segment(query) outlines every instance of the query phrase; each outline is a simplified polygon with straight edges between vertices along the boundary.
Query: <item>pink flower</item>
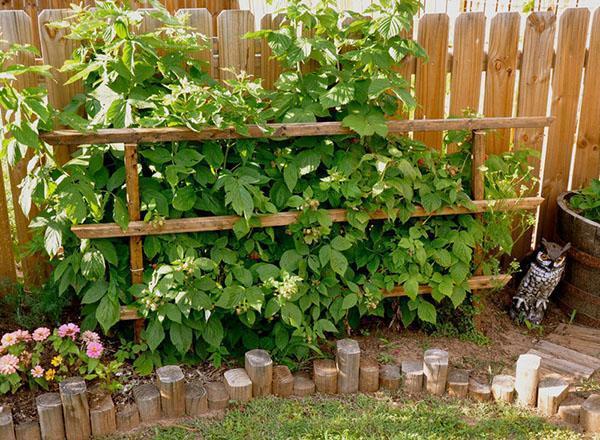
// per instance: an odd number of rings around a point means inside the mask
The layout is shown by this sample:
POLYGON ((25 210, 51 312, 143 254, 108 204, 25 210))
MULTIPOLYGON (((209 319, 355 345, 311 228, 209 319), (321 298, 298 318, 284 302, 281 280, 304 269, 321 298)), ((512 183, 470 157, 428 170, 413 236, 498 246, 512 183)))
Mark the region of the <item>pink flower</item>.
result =
POLYGON ((23 330, 18 330, 14 332, 18 340, 26 342, 31 341, 32 337, 29 331, 23 330))
POLYGON ((64 324, 59 327, 58 331, 58 335, 62 338, 68 337, 74 340, 79 332, 80 332, 80 328, 75 324, 71 323, 67 324, 64 324))
POLYGON ((95 332, 91 331, 87 331, 83 332, 81 336, 82 341, 83 341, 87 344, 92 343, 90 342, 95 342, 99 343, 101 341, 100 336, 95 332))
POLYGON ((8 347, 17 344, 19 341, 18 336, 15 331, 11 333, 7 333, 3 335, 0 341, 3 347, 8 347))
POLYGON ((0 357, 0 375, 9 375, 14 373, 17 371, 19 360, 15 355, 8 354, 0 357))
POLYGON ((32 337, 34 341, 38 342, 42 342, 46 340, 50 335, 50 330, 45 327, 41 327, 36 329, 33 333, 32 337))
POLYGON ((100 358, 103 352, 104 348, 102 344, 97 342, 90 342, 87 346, 87 356, 93 359, 97 359, 100 358))
POLYGON ((45 370, 40 365, 36 365, 35 367, 30 370, 32 377, 37 378, 42 378, 44 374, 45 370))

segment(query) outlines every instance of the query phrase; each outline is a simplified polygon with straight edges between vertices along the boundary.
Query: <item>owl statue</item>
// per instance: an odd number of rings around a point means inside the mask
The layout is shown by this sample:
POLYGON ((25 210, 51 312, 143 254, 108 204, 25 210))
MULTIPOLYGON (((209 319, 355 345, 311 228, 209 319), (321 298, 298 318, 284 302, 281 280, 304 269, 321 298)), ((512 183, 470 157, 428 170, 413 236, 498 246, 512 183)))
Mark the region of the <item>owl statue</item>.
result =
POLYGON ((542 247, 535 253, 535 257, 520 284, 517 293, 513 298, 510 313, 511 318, 520 322, 528 321, 539 325, 544 317, 550 296, 559 282, 564 272, 566 263, 566 252, 571 247, 570 243, 563 246, 542 239, 542 247))

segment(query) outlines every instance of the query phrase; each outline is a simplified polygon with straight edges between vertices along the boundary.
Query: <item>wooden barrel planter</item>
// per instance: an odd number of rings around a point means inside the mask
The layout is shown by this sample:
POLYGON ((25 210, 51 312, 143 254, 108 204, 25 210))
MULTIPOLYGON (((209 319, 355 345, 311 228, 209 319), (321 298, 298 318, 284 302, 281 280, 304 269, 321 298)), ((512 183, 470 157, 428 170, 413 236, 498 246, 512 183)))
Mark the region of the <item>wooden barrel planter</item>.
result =
POLYGON ((560 307, 570 315, 575 310, 575 320, 584 324, 600 328, 600 224, 581 216, 570 208, 569 200, 574 192, 565 192, 558 197, 558 207, 557 232, 560 240, 565 243, 570 242, 572 246, 568 254, 567 267, 557 295, 557 300, 560 307))

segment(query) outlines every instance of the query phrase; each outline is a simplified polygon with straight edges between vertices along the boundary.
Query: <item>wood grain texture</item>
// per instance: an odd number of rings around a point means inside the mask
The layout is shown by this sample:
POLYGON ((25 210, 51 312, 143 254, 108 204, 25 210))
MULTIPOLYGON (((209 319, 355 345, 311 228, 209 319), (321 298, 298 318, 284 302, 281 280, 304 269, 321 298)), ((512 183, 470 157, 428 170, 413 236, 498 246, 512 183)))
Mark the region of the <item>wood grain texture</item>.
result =
POLYGON ((208 382, 206 386, 208 402, 208 408, 211 410, 221 411, 226 409, 229 403, 229 395, 225 386, 222 382, 208 382))
POLYGON ((485 402, 490 400, 492 395, 491 388, 489 384, 485 383, 481 383, 472 378, 468 382, 468 396, 473 399, 479 402, 485 402))
POLYGON ((63 412, 61 399, 59 393, 46 393, 36 397, 36 405, 42 438, 45 440, 63 440, 65 437, 65 430, 63 418, 63 412))
POLYGON ((403 379, 403 387, 404 391, 410 394, 422 393, 423 389, 424 378, 423 363, 422 361, 406 360, 407 361, 402 361, 401 368, 403 379))
POLYGON ((207 392, 204 386, 203 386, 198 382, 186 383, 185 394, 185 401, 186 415, 193 417, 197 417, 200 416, 208 411, 208 401, 207 392))
MULTIPOLYGON (((514 87, 517 74, 520 16, 519 12, 509 12, 495 15, 491 20, 490 29, 490 38, 488 50, 483 113, 486 117, 511 116, 513 111, 514 87)), ((498 129, 486 136, 486 153, 491 154, 498 154, 508 150, 510 142, 510 129, 498 129)))
POLYGON ((376 392, 379 388, 379 367, 378 363, 375 359, 362 357, 360 361, 359 378, 359 392, 376 392))
POLYGON ((481 69, 484 57, 485 30, 486 18, 484 12, 461 13, 456 19, 454 25, 454 35, 451 80, 450 109, 448 113, 452 116, 462 116, 466 110, 478 113, 481 85, 482 71, 481 69))
POLYGON ((556 201, 559 194, 568 188, 571 160, 577 124, 577 113, 586 48, 587 34, 590 13, 587 8, 569 8, 563 12, 560 18, 558 42, 552 87, 551 113, 556 119, 549 130, 542 186, 542 196, 548 199, 541 205, 540 214, 540 223, 538 227, 538 236, 554 239, 557 206, 556 201))
POLYGON ((255 397, 263 396, 271 394, 273 378, 273 362, 270 355, 266 350, 260 349, 254 349, 245 353, 245 369, 252 383, 253 395, 255 397))
POLYGON ((254 76, 255 72, 255 52, 256 40, 242 38, 246 33, 254 31, 254 16, 250 11, 234 10, 229 10, 219 13, 217 20, 218 48, 219 52, 219 78, 222 80, 229 80, 235 78, 236 73, 243 71, 254 76), (226 70, 233 69, 233 72, 226 70))
MULTIPOLYGON (((165 220, 163 226, 157 226, 141 221, 130 221, 128 227, 124 232, 117 223, 76 225, 70 229, 80 238, 140 237, 150 235, 162 235, 166 234, 230 230, 239 219, 239 216, 229 215, 165 220)), ((463 207, 449 207, 443 208, 433 213, 427 211, 421 207, 417 207, 411 217, 422 217, 479 213, 483 213, 490 209, 497 211, 505 211, 519 209, 529 210, 538 207, 543 198, 533 197, 531 198, 495 200, 484 200, 474 201, 472 209, 463 207)), ((260 227, 268 227, 285 226, 296 222, 301 213, 297 211, 289 211, 275 214, 257 215, 260 227)), ((332 209, 327 211, 333 222, 347 222, 347 211, 343 209, 332 209)), ((389 218, 384 211, 376 211, 369 214, 372 220, 383 220, 389 218)))
POLYGON ((185 378, 181 368, 176 365, 168 365, 156 369, 157 383, 157 387, 160 393, 162 413, 165 418, 177 418, 185 416, 186 408, 185 378))
POLYGON ((558 406, 567 398, 569 391, 569 383, 558 375, 551 375, 540 380, 538 388, 537 408, 540 413, 545 416, 548 417, 554 416, 558 411, 558 406))
POLYGON ((108 436, 116 432, 117 428, 115 405, 110 395, 105 395, 97 400, 90 408, 90 420, 92 435, 96 437, 108 436))
POLYGON ((5 440, 16 440, 14 428, 14 423, 12 413, 10 410, 6 411, 0 412, 0 439, 5 440))
POLYGON ((34 421, 30 421, 19 423, 14 427, 16 440, 41 440, 41 434, 39 425, 37 421, 33 420, 34 421))
POLYGON ((467 396, 469 389, 469 371, 462 369, 452 369, 448 375, 447 392, 449 396, 460 398, 464 398, 467 396))
POLYGON ((187 23, 192 27, 194 32, 204 35, 207 40, 198 42, 205 48, 196 54, 195 53, 195 58, 206 63, 206 71, 212 74, 213 70, 213 59, 212 55, 213 37, 213 28, 212 17, 207 8, 190 8, 188 9, 180 9, 176 12, 178 16, 186 16, 188 21, 187 23))
POLYGON ((593 433, 600 432, 600 394, 592 394, 582 403, 580 410, 580 425, 585 432, 593 433))
MULTIPOLYGON (((551 76, 556 16, 551 12, 534 12, 527 17, 524 37, 517 106, 517 116, 524 116, 545 115, 547 110, 548 94, 551 76)), ((532 149, 541 152, 544 132, 543 128, 524 128, 515 130, 514 145, 518 148, 523 147, 532 149)), ((517 258, 521 258, 532 250, 532 230, 530 229, 515 243, 512 254, 517 258)), ((530 162, 534 169, 532 174, 539 177, 540 169, 540 158, 531 158, 530 162)))
MULTIPOLYGON (((51 28, 49 24, 56 21, 60 21, 64 20, 72 14, 69 10, 63 9, 45 9, 39 14, 38 23, 42 57, 43 63, 53 67, 52 72, 54 80, 48 81, 46 83, 48 91, 48 99, 50 104, 57 109, 61 110, 67 105, 76 94, 83 92, 83 86, 81 80, 67 85, 65 84, 72 74, 68 72, 59 72, 65 61, 71 58, 73 51, 80 45, 77 41, 66 38, 67 30, 51 28)), ((71 151, 67 148, 55 146, 55 154, 59 163, 64 163, 69 160, 71 151)))
POLYGON ((83 378, 79 377, 71 377, 60 383, 59 388, 63 409, 65 432, 67 440, 86 440, 90 438, 91 434, 91 428, 89 416, 89 407, 86 384, 83 378))
POLYGON ((135 402, 138 409, 141 423, 154 423, 161 419, 161 396, 157 387, 151 383, 147 383, 134 387, 132 391, 135 402))
MULTIPOLYGON (((418 30, 418 41, 428 55, 428 60, 417 60, 417 64, 415 84, 415 96, 418 104, 415 114, 415 119, 430 118, 440 118, 444 116, 444 110, 446 79, 446 71, 449 25, 449 17, 445 14, 425 14, 420 20, 418 30)), ((437 149, 441 149, 442 133, 420 133, 415 135, 415 139, 423 142, 430 147, 437 149)))
POLYGON ((121 432, 127 432, 137 428, 140 423, 140 416, 137 405, 134 403, 130 404, 127 404, 117 407, 116 417, 117 429, 121 432))
POLYGON ((579 117, 578 130, 572 181, 572 188, 577 189, 588 185, 592 180, 600 175, 600 123, 600 88, 597 83, 600 76, 600 7, 594 12, 592 24, 583 91, 581 109, 579 117))
POLYGON ((536 403, 537 393, 537 389, 539 381, 539 371, 541 363, 541 358, 534 354, 524 354, 519 356, 516 364, 515 383, 516 399, 517 403, 523 406, 534 406, 536 403))
POLYGON ((492 395, 495 400, 510 403, 513 401, 515 392, 515 377, 508 375, 497 375, 493 378, 491 387, 492 391, 492 395))
POLYGON ((441 395, 445 392, 448 375, 448 352, 436 348, 429 349, 424 352, 423 366, 425 379, 425 389, 430 393, 436 395, 441 395))
POLYGON ((338 373, 335 361, 331 359, 318 359, 313 362, 313 378, 315 383, 316 391, 325 394, 335 394, 337 391, 337 379, 338 373))
MULTIPOLYGON (((128 143, 135 144, 147 142, 151 143, 189 140, 187 141, 226 139, 255 138, 286 138, 312 136, 322 136, 356 134, 349 129, 342 126, 341 122, 320 122, 316 123, 267 124, 265 128, 254 125, 247 126, 248 136, 241 135, 232 128, 225 129, 209 128, 197 131, 182 127, 100 129, 92 133, 84 133, 73 130, 58 130, 41 134, 41 138, 52 145, 72 145, 114 143, 128 143)), ((479 130, 505 128, 537 128, 542 129, 553 124, 553 117, 540 116, 536 117, 516 117, 439 119, 401 120, 387 121, 388 131, 390 135, 408 132, 441 132, 447 130, 479 130)))
POLYGON ((294 386, 294 378, 291 373, 288 366, 283 365, 278 365, 273 368, 273 377, 272 390, 273 394, 279 397, 288 397, 293 394, 294 386))
POLYGON ((230 398, 228 399, 244 403, 250 401, 252 398, 253 389, 251 380, 244 368, 234 368, 236 369, 227 370, 224 374, 224 383, 230 398))
POLYGON ((336 363, 338 372, 337 383, 338 394, 358 392, 359 384, 359 374, 361 350, 357 341, 348 338, 336 341, 336 363))
MULTIPOLYGON (((21 191, 19 187, 22 180, 27 174, 27 163, 34 153, 30 150, 23 159, 9 169, 10 188, 12 195, 12 203, 15 220, 16 236, 21 251, 25 251, 27 244, 31 242, 33 235, 29 226, 30 220, 38 214, 38 210, 33 205, 28 216, 24 214, 19 202, 21 191)), ((0 11, 0 33, 3 39, 9 43, 34 44, 32 32, 32 23, 30 17, 23 11, 0 11)), ((48 268, 44 256, 40 253, 26 256, 24 252, 20 259, 24 285, 28 288, 40 286, 45 279, 48 268)), ((20 90, 25 88, 38 86, 37 77, 32 74, 19 75, 17 80, 12 84, 20 90)), ((16 63, 28 66, 35 65, 35 58, 33 54, 23 53, 15 59, 16 63)), ((9 271, 15 266, 0 260, 1 268, 9 271)), ((0 258, 10 258, 9 254, 1 249, 0 258)), ((7 45, 0 42, 0 48, 7 45)))
POLYGON ((387 364, 385 365, 381 365, 379 371, 379 383, 380 389, 391 391, 396 391, 399 389, 401 381, 400 367, 396 365, 391 365, 387 364))
MULTIPOLYGON (((276 60, 272 59, 272 51, 268 44, 267 39, 263 38, 260 42, 261 54, 260 68, 263 88, 272 89, 275 82, 278 78, 282 71, 281 64, 276 60)), ((266 14, 261 20, 261 29, 278 29, 283 19, 282 15, 273 16, 272 14, 266 14)))

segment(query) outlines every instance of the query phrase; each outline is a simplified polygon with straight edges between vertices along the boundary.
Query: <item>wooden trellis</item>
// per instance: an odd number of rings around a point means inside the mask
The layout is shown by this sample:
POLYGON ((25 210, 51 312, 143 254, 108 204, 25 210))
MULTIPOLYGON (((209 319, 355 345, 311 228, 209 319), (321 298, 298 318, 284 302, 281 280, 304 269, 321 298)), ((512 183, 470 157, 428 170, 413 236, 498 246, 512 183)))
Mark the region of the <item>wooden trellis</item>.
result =
MULTIPOLYGON (((143 143, 245 138, 234 130, 210 128, 200 131, 178 127, 168 128, 105 129, 92 133, 82 133, 72 130, 59 130, 41 135, 43 140, 54 146, 62 145, 77 146, 93 144, 125 143, 126 188, 130 220, 128 228, 124 231, 115 223, 78 225, 72 227, 73 232, 80 238, 94 239, 116 237, 128 237, 130 241, 130 262, 132 284, 142 282, 143 267, 142 236, 227 230, 232 229, 239 216, 209 216, 193 218, 166 220, 162 226, 157 226, 141 221, 137 149, 138 143, 143 143)), ((496 210, 535 209, 543 202, 542 197, 530 197, 519 199, 483 200, 483 175, 480 169, 485 160, 485 143, 483 130, 490 129, 523 128, 543 128, 551 125, 553 117, 500 117, 473 119, 432 119, 388 121, 389 135, 411 132, 438 132, 446 130, 470 130, 473 136, 472 159, 472 184, 474 207, 470 209, 463 207, 447 207, 430 214, 421 207, 416 209, 412 217, 466 214, 480 215, 492 206, 496 210)), ((324 136, 352 134, 351 130, 342 126, 339 121, 307 124, 271 124, 267 132, 256 126, 248 126, 249 138, 286 138, 308 136, 324 136)), ((284 226, 295 222, 300 212, 282 212, 269 215, 259 215, 260 227, 284 226)), ((510 275, 483 276, 477 274, 469 280, 469 286, 474 290, 503 285, 510 279, 510 275)), ((121 320, 136 320, 136 336, 140 334, 142 322, 135 309, 123 308, 121 315, 121 320)), ((346 222, 346 211, 342 209, 333 209, 328 211, 333 221, 346 222)), ((404 289, 399 286, 383 293, 385 297, 405 296, 404 289)), ((369 214, 372 220, 388 218, 384 212, 378 211, 369 214)), ((419 293, 423 294, 432 292, 428 286, 420 286, 419 293)), ((480 252, 476 252, 476 258, 481 258, 480 252)))

